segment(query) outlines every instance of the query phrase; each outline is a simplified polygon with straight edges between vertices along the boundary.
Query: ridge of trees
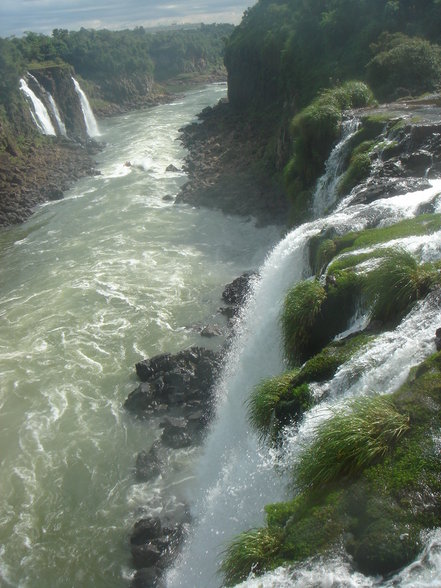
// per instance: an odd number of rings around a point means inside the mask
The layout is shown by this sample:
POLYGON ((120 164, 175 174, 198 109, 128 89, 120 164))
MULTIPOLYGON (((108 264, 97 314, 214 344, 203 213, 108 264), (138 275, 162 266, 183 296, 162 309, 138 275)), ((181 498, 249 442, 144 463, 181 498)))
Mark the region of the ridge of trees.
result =
POLYGON ((51 36, 28 31, 22 38, 0 38, 0 108, 9 111, 11 98, 17 91, 19 78, 30 68, 45 67, 51 65, 71 65, 83 79, 98 80, 123 74, 128 76, 149 75, 160 81, 184 73, 190 73, 206 66, 217 67, 223 66, 223 52, 226 39, 232 32, 234 25, 224 24, 203 25, 190 29, 167 29, 155 32, 150 32, 142 27, 119 31, 84 29, 77 31, 70 31, 63 29, 54 29, 51 36))

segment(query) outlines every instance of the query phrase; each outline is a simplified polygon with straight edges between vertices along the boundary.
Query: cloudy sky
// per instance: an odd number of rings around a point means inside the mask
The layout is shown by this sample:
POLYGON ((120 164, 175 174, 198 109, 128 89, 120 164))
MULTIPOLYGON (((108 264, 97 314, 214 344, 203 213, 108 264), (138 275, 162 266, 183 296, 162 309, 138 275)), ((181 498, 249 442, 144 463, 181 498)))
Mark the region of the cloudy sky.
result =
POLYGON ((140 25, 147 27, 152 25, 191 22, 227 22, 238 24, 245 9, 254 4, 256 0, 93 0, 23 0, 0 0, 0 37, 7 37, 13 35, 20 36, 26 31, 49 33, 55 28, 66 28, 70 30, 76 30, 82 27, 115 29, 132 28, 140 25))

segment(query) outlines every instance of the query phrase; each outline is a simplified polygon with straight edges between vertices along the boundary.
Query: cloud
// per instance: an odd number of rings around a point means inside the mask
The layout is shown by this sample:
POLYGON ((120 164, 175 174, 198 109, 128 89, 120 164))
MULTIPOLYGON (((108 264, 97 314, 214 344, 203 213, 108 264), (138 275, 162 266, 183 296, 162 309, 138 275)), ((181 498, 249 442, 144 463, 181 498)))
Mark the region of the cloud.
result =
POLYGON ((198 0, 178 3, 168 0, 125 0, 97 0, 92 4, 87 0, 0 0, 0 36, 20 35, 29 30, 36 32, 49 33, 55 28, 64 28, 76 30, 82 27, 89 28, 107 28, 114 29, 131 28, 142 25, 146 27, 161 24, 169 24, 177 22, 231 22, 235 25, 239 22, 244 10, 256 0, 198 0))

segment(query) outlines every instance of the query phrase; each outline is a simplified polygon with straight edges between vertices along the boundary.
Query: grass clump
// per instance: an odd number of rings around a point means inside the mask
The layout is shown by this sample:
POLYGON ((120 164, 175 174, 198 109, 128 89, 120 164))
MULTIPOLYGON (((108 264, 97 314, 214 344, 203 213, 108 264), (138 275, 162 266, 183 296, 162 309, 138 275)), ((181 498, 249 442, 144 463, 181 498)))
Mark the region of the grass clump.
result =
POLYGON ((282 543, 282 534, 280 530, 264 527, 259 529, 253 529, 242 533, 233 540, 224 551, 220 571, 224 576, 224 584, 227 586, 232 586, 243 581, 253 572, 258 574, 270 569, 275 558, 280 550, 282 543))
POLYGON ((280 412, 280 404, 287 403, 291 405, 293 410, 298 416, 311 406, 311 395, 306 385, 298 387, 291 385, 299 370, 293 370, 263 381, 253 390, 248 401, 248 418, 251 424, 260 434, 262 438, 268 437, 278 426, 276 414, 278 408, 280 412))
POLYGON ((321 382, 332 378, 340 366, 347 361, 358 351, 372 339, 372 335, 362 334, 349 337, 340 341, 333 341, 321 351, 306 362, 294 378, 292 384, 297 385, 306 382, 321 382))
MULTIPOLYGON (((388 226, 367 229, 360 231, 347 233, 339 236, 331 233, 327 230, 322 233, 311 238, 309 244, 309 255, 311 267, 317 272, 332 261, 334 257, 342 253, 356 253, 358 249, 372 247, 393 240, 412 236, 429 235, 441 229, 441 213, 426 213, 413 218, 403 220, 388 226), (328 242, 332 241, 334 245, 328 242)), ((344 265, 334 269, 344 269, 344 265)), ((371 252, 365 255, 371 256, 371 252)))
POLYGON ((338 185, 337 190, 339 197, 349 193, 357 184, 369 176, 371 169, 371 164, 370 151, 373 146, 373 141, 364 141, 354 149, 350 159, 348 168, 342 177, 338 185))
POLYGON ((298 469, 298 481, 302 487, 316 487, 320 485, 329 483, 343 476, 354 474, 387 454, 391 447, 409 428, 409 417, 398 412, 390 399, 383 396, 375 396, 371 398, 363 398, 352 401, 346 409, 335 411, 332 417, 320 426, 316 434, 316 439, 311 446, 304 451, 298 469))
POLYGON ((368 274, 365 291, 372 305, 371 312, 372 318, 387 322, 401 317, 413 302, 425 296, 433 285, 440 280, 439 271, 433 263, 418 264, 417 260, 407 251, 397 248, 389 251, 378 267, 368 274))
POLYGON ((322 305, 326 297, 326 292, 323 286, 316 280, 302 281, 289 291, 285 299, 281 320, 282 331, 283 335, 286 355, 294 362, 299 361, 308 354, 313 343, 312 338, 312 330, 321 312, 322 305))
POLYGON ((331 341, 335 336, 346 328, 359 303, 362 287, 363 277, 352 271, 343 271, 328 275, 324 286, 317 280, 311 280, 302 282, 293 287, 287 294, 281 317, 281 322, 285 353, 288 360, 293 365, 300 365, 317 353, 331 341))

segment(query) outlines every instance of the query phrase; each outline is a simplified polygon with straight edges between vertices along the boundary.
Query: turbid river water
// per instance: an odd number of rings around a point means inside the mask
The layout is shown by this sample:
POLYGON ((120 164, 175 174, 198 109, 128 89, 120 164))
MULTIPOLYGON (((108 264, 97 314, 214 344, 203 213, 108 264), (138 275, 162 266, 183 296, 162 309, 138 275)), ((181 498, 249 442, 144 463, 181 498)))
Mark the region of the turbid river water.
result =
POLYGON ((172 205, 163 196, 174 196, 186 179, 184 173, 165 172, 169 163, 181 168, 185 152, 177 139, 179 127, 193 120, 197 112, 225 95, 226 86, 218 85, 191 92, 174 103, 101 121, 100 132, 106 148, 97 156, 98 176, 82 179, 67 193, 64 200, 41 207, 27 223, 0 232, 0 465, 0 585, 38 588, 67 587, 127 587, 131 571, 128 537, 133 523, 152 495, 148 485, 135 483, 133 470, 136 453, 150 446, 156 431, 126 414, 122 403, 136 384, 133 364, 141 358, 205 342, 193 327, 222 320, 217 312, 223 285, 247 269, 257 267, 281 234, 276 227, 257 229, 251 220, 230 218, 219 212, 172 205))

